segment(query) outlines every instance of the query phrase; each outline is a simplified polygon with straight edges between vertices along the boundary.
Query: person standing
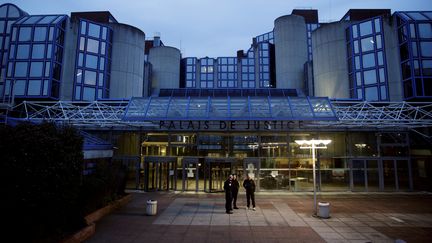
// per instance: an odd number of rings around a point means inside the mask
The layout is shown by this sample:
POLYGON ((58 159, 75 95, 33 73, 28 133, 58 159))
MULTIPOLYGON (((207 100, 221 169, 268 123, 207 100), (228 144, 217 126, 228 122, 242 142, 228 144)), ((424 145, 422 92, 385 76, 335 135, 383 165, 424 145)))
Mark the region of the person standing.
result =
POLYGON ((237 203, 237 197, 240 185, 237 179, 237 177, 234 173, 233 178, 233 182, 232 180, 233 184, 232 191, 233 201, 234 209, 240 209, 237 206, 236 201, 237 203))
POLYGON ((247 203, 247 209, 250 209, 250 201, 252 200, 253 211, 254 210, 255 212, 255 195, 254 197, 255 189, 255 184, 253 179, 248 175, 247 174, 246 178, 243 183, 243 187, 244 187, 246 191, 247 203))
POLYGON ((228 214, 232 214, 232 204, 233 196, 232 198, 233 179, 232 175, 229 175, 228 179, 226 180, 224 184, 225 195, 226 205, 225 203, 226 213, 228 214))

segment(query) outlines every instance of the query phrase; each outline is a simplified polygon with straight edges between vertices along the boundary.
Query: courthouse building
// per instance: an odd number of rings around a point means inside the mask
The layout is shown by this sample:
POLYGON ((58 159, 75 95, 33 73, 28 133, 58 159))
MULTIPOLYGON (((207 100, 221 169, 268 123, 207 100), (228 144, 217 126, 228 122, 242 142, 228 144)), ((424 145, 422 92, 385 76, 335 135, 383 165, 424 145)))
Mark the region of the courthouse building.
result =
POLYGON ((396 11, 392 13, 390 9, 351 9, 338 21, 320 24, 317 10, 294 9, 291 14, 274 19, 274 29, 254 37, 249 48, 235 52, 229 57, 184 57, 178 48, 164 45, 159 35, 148 39, 142 29, 120 22, 108 12, 73 12, 69 15, 31 15, 13 4, 2 4, 0 8, 0 75, 1 121, 12 125, 24 121, 38 122, 45 121, 74 125, 86 134, 85 159, 89 168, 100 160, 122 161, 129 168, 128 188, 143 190, 166 190, 215 192, 223 190, 223 182, 232 172, 242 177, 247 173, 254 178, 260 191, 306 192, 313 190, 313 166, 311 149, 305 149, 300 140, 332 140, 315 151, 318 191, 415 191, 432 189, 432 102, 432 11, 396 11))

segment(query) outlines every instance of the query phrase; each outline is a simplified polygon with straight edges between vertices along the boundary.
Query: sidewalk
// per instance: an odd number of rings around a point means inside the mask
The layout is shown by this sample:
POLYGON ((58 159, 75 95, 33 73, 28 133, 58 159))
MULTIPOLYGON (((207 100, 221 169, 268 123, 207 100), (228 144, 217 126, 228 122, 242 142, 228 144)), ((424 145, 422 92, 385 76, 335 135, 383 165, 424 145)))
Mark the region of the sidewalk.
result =
POLYGON ((239 194, 239 210, 234 210, 234 214, 225 214, 223 194, 155 193, 133 193, 133 200, 125 207, 104 218, 96 224, 96 234, 86 242, 246 242, 394 242, 399 239, 408 242, 431 242, 432 236, 432 194, 420 193, 326 193, 318 196, 318 201, 326 201, 331 203, 331 219, 321 219, 312 217, 313 205, 313 194, 270 194, 256 193, 257 211, 245 210, 245 194, 239 194), (147 199, 153 199, 158 201, 158 214, 154 216, 145 216, 147 199))

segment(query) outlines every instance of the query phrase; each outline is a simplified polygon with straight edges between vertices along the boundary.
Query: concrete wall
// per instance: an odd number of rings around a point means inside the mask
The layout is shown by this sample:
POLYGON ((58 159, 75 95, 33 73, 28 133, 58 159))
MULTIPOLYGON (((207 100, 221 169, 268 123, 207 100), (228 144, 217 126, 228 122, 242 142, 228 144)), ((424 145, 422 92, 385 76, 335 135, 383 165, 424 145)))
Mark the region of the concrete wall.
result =
POLYGON ((180 50, 173 47, 160 46, 150 49, 148 59, 152 66, 152 78, 151 76, 152 84, 151 83, 152 90, 151 95, 158 95, 160 89, 167 88, 180 88, 180 61, 181 57, 180 50))
POLYGON ((77 43, 78 34, 79 28, 79 22, 73 22, 67 21, 65 33, 65 40, 63 54, 63 60, 61 81, 60 88, 60 99, 63 100, 68 101, 72 100, 73 96, 74 84, 74 74, 76 57, 77 43))
POLYGON ((303 89, 303 70, 304 64, 307 60, 307 42, 306 25, 303 17, 294 15, 288 15, 277 18, 274 22, 274 35, 276 67, 276 88, 284 88, 303 89))
POLYGON ((326 96, 333 98, 349 98, 349 83, 346 45, 345 32, 345 28, 349 26, 349 22, 337 22, 324 25, 319 28, 312 33, 313 64, 314 82, 315 86, 314 88, 315 96, 319 97, 326 96))
POLYGON ((144 92, 143 90, 146 85, 144 85, 144 62, 145 40, 145 34, 139 29, 125 24, 111 23, 110 26, 113 30, 112 60, 111 67, 110 98, 119 98, 142 97, 144 92))
POLYGON ((389 94, 390 101, 402 101, 403 99, 402 81, 401 72, 399 52, 399 48, 397 32, 396 22, 395 18, 392 22, 394 24, 391 26, 388 20, 384 19, 383 23, 384 39, 385 53, 387 64, 387 70, 389 89, 389 94))

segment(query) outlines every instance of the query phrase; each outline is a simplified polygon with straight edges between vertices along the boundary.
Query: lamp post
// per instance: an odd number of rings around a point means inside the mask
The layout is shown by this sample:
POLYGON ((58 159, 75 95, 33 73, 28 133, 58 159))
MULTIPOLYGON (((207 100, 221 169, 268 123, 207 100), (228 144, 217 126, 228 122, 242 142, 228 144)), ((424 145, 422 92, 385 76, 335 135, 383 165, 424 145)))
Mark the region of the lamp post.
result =
POLYGON ((313 140, 295 140, 295 141, 299 146, 300 144, 300 149, 312 149, 312 154, 313 174, 313 182, 314 202, 314 215, 318 214, 317 213, 316 192, 316 186, 315 159, 315 149, 325 149, 327 148, 327 144, 331 143, 331 140, 317 140, 311 139, 313 140))

